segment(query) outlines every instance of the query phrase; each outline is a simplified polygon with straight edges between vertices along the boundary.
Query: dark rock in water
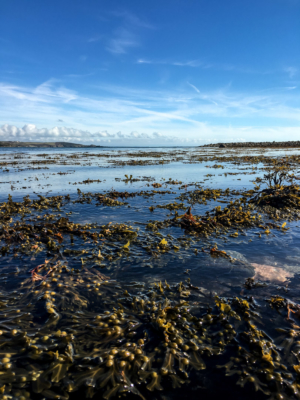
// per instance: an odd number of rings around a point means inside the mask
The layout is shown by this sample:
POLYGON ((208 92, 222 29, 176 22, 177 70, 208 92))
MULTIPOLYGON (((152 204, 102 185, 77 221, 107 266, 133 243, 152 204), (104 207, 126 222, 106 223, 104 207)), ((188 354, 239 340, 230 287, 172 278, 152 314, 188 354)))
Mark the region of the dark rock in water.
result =
POLYGON ((225 144, 221 144, 220 143, 219 148, 226 148, 226 145, 225 144))

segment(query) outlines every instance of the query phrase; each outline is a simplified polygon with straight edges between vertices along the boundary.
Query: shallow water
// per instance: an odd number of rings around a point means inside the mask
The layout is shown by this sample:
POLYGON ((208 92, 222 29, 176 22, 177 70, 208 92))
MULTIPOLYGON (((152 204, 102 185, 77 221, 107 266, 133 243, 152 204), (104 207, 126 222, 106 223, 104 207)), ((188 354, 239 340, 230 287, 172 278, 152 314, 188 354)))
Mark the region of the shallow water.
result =
MULTIPOLYGON (((13 217, 11 223, 18 221, 37 226, 43 223, 45 227, 39 233, 39 239, 27 248, 24 238, 9 241, 2 236, 0 283, 3 296, 9 296, 23 285, 32 276, 31 271, 48 260, 51 266, 58 263, 78 272, 83 268, 92 273, 99 271, 122 288, 115 290, 115 295, 129 287, 136 296, 144 296, 142 288, 140 293, 138 287, 149 288, 153 283, 166 282, 173 286, 188 279, 197 289, 198 296, 186 295, 189 299, 206 307, 213 307, 215 295, 231 298, 237 297, 248 298, 255 292, 255 300, 266 321, 261 324, 269 336, 273 333, 272 321, 276 321, 277 315, 272 315, 266 298, 277 294, 299 304, 298 288, 300 267, 299 232, 299 220, 290 217, 285 229, 270 229, 269 233, 258 227, 236 229, 205 237, 194 235, 178 226, 164 224, 176 216, 175 211, 181 218, 190 206, 193 215, 201 216, 219 206, 223 209, 228 203, 241 197, 243 193, 255 186, 254 179, 263 177, 267 158, 280 158, 299 154, 298 150, 257 150, 245 151, 193 148, 110 149, 102 148, 79 151, 72 149, 12 149, 0 151, 0 177, 1 187, 0 200, 3 204, 11 194, 13 202, 23 201, 23 197, 29 195, 31 199, 37 199, 41 196, 71 196, 60 200, 61 207, 40 207, 22 217, 18 214, 13 217), (53 221, 65 216, 72 223, 83 225, 88 233, 71 239, 69 233, 64 233, 61 240, 49 233, 55 228, 49 226, 53 215, 53 221), (201 189, 222 189, 222 196, 195 203, 187 197, 190 192, 201 189), (116 198, 122 205, 99 203, 99 195, 115 192, 139 193, 136 197, 116 198), (254 278, 266 285, 248 292, 244 285, 246 278, 254 278), (126 229, 137 233, 107 233, 115 224, 126 224, 126 229), (146 227, 152 221, 165 223, 158 229, 153 230, 146 227), (226 252, 227 256, 214 257, 212 247, 226 252), (160 208, 173 203, 184 203, 177 209, 160 208), (104 234, 94 239, 89 235, 89 231, 104 234), (266 157, 257 161, 247 160, 249 156, 266 157), (52 249, 49 244, 50 239, 56 244, 52 249), (163 238, 168 245, 160 245, 163 238), (228 187, 231 193, 223 194, 228 187), (43 222, 50 216, 49 223, 43 222)), ((143 395, 147 398, 178 398, 189 393, 189 398, 218 398, 223 392, 223 398, 251 398, 256 391, 248 382, 244 388, 235 385, 236 379, 225 377, 212 361, 206 360, 207 366, 206 372, 190 370, 190 385, 183 384, 177 389, 171 387, 171 381, 166 381, 163 391, 148 391, 141 385, 143 395), (219 389, 215 387, 215 380, 220 383, 219 389)), ((47 389, 32 391, 29 383, 25 389, 35 398, 55 398, 47 389)), ((79 285, 77 296, 86 296, 89 312, 98 311, 97 300, 92 300, 79 285)), ((0 328, 6 330, 8 336, 14 327, 9 323, 0 328)), ((217 364, 226 364, 226 352, 221 357, 217 364)), ((256 396, 263 398, 271 398, 260 390, 256 396)), ((282 317, 279 326, 287 327, 287 321, 282 317)), ((36 311, 41 321, 45 318, 42 311, 36 311)), ((8 375, 1 382, 11 384, 8 375)), ((264 225, 270 221, 267 216, 263 216, 264 225)), ((271 393, 276 394, 276 388, 271 387, 271 393)), ((112 299, 106 294, 108 305, 112 299)), ((295 175, 299 169, 295 166, 295 175)), ((38 280, 34 285, 42 284, 38 280)))

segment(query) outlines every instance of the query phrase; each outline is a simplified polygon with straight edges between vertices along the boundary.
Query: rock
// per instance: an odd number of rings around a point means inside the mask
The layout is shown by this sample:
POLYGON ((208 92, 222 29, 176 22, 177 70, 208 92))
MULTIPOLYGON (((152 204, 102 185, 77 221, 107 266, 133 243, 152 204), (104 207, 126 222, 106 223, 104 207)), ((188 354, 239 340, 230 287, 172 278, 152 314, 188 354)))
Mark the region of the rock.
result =
POLYGON ((221 144, 220 143, 219 148, 226 148, 226 145, 225 144, 221 144))
POLYGON ((286 268, 282 268, 275 266, 262 264, 252 263, 251 265, 255 268, 255 272, 254 279, 263 280, 263 281, 267 280, 269 281, 281 283, 285 282, 288 278, 292 278, 294 275, 294 273, 289 271, 288 272, 286 268))

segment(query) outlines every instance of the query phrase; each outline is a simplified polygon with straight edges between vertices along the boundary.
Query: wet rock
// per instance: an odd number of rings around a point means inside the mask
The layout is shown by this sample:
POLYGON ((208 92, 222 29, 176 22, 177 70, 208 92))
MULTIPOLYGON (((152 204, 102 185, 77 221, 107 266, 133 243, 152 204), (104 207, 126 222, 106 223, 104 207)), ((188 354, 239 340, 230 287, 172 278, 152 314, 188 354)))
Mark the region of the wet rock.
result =
POLYGON ((269 281, 274 282, 281 283, 285 282, 288 278, 292 278, 295 274, 291 272, 286 269, 287 268, 282 268, 275 266, 263 264, 252 263, 252 265, 255 269, 255 274, 254 279, 265 281, 269 281))

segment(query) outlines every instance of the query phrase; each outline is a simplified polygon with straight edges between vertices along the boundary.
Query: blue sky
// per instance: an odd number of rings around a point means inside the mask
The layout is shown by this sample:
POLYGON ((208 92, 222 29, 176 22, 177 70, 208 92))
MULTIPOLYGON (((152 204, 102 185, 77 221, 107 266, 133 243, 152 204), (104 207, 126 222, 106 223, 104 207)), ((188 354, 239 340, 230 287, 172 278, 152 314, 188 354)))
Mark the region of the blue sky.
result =
POLYGON ((199 145, 210 142, 273 140, 291 140, 300 139, 300 0, 253 0, 248 2, 233 0, 152 0, 102 1, 98 0, 78 1, 2 0, 0 7, 0 140, 50 140, 115 145, 199 145))

